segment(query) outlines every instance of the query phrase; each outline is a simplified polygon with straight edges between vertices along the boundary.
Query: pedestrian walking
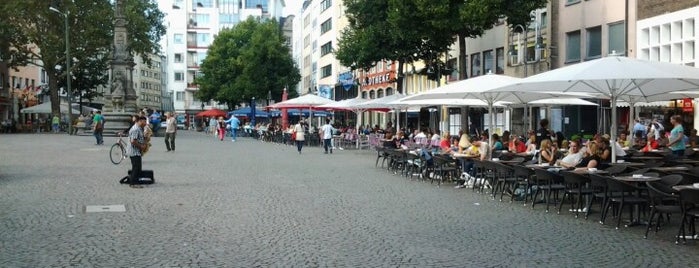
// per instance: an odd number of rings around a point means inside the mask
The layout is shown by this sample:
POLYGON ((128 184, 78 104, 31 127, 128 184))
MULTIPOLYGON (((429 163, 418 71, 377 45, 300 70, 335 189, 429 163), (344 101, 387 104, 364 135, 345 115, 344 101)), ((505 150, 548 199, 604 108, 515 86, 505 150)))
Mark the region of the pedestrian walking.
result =
POLYGON ((215 138, 218 134, 217 131, 218 127, 218 123, 215 117, 211 117, 209 121, 209 125, 208 129, 209 133, 213 135, 215 138))
POLYGON ((226 129, 226 124, 223 118, 224 117, 219 117, 216 126, 217 124, 217 129, 219 138, 222 142, 225 135, 226 129))
POLYGON ((103 145, 103 138, 104 118, 101 113, 101 111, 97 111, 93 118, 93 135, 96 139, 96 145, 103 145))
POLYGON ((297 147, 298 153, 301 154, 302 150, 305 140, 305 134, 304 136, 305 131, 303 126, 302 121, 299 121, 294 127, 293 135, 295 136, 295 140, 297 147))
POLYGON ((334 127, 330 124, 330 119, 326 117, 326 124, 321 127, 321 135, 323 139, 323 143, 325 152, 323 153, 328 154, 328 151, 331 155, 333 151, 331 144, 333 133, 335 131, 334 127))
POLYGON ((230 125, 231 134, 232 142, 235 142, 237 137, 237 131, 240 125, 240 121, 233 115, 231 115, 231 118, 225 121, 226 123, 230 125))
POLYGON ((165 139, 164 139, 166 146, 167 152, 173 151, 174 153, 175 149, 175 140, 177 128, 176 123, 177 125, 176 119, 173 113, 168 111, 167 116, 166 122, 165 139))
POLYGON ((145 140, 144 132, 143 128, 147 125, 147 121, 146 117, 139 116, 136 123, 132 127, 129 131, 129 146, 127 146, 127 154, 130 158, 132 167, 131 168, 131 172, 129 175, 129 186, 132 188, 142 188, 142 186, 138 184, 140 178, 140 174, 142 169, 142 151, 146 148, 147 144, 145 140))
POLYGON ((53 132, 55 133, 59 133, 60 119, 58 115, 54 115, 52 119, 52 124, 53 132))
POLYGON ((156 110, 154 110, 152 114, 149 117, 149 122, 153 131, 153 136, 157 136, 158 131, 159 131, 161 120, 161 114, 156 110))

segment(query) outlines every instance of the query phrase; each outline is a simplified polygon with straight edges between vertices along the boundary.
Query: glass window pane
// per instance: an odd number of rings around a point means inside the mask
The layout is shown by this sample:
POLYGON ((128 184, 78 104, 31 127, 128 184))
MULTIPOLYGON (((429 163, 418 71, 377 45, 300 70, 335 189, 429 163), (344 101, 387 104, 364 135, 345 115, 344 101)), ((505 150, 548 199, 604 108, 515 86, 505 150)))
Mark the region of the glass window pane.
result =
POLYGON ((610 24, 609 27, 609 53, 615 53, 618 55, 625 55, 625 43, 624 39, 625 35, 625 23, 621 22, 622 23, 610 24))
POLYGON ((504 48, 501 47, 496 49, 496 69, 495 73, 498 74, 504 74, 504 48))
POLYGON ((601 27, 595 27, 587 29, 587 41, 586 58, 593 58, 601 56, 601 27))
POLYGON ((480 58, 480 54, 478 53, 471 55, 471 77, 479 76, 481 73, 481 68, 480 70, 481 65, 480 58))
POLYGON ((483 60, 484 66, 483 73, 486 74, 491 73, 495 73, 494 69, 493 71, 494 61, 493 52, 492 50, 488 50, 483 52, 483 60))
POLYGON ((566 34, 567 38, 566 47, 566 62, 573 61, 579 61, 580 59, 580 31, 573 31, 575 32, 570 32, 566 34))

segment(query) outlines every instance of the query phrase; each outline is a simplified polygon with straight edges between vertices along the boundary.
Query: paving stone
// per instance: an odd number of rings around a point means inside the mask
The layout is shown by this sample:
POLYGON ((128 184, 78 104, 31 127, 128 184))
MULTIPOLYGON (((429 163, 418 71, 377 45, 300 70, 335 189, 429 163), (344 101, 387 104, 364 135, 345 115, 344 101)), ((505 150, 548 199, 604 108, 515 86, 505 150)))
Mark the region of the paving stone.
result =
MULTIPOLYGON (((699 260, 696 252, 699 242, 690 241, 687 245, 673 245, 678 223, 677 216, 658 233, 643 239, 644 227, 614 229, 611 225, 599 225, 596 213, 587 220, 574 218, 570 213, 545 213, 543 206, 523 207, 520 203, 498 202, 468 189, 454 189, 448 184, 442 186, 404 178, 374 167, 375 154, 369 151, 343 150, 327 156, 319 147, 305 147, 300 156, 293 147, 241 138, 235 143, 220 141, 197 132, 179 131, 177 139, 177 152, 166 152, 162 136, 151 141, 155 147, 144 157, 143 169, 154 170, 157 183, 135 190, 118 183, 130 167, 129 161, 114 166, 108 159, 109 146, 95 146, 93 137, 44 134, 0 135, 0 267, 290 267, 567 267, 693 267, 699 260), (121 213, 85 213, 85 205, 124 204, 126 211, 121 213)), ((116 139, 107 137, 107 144, 116 139)))

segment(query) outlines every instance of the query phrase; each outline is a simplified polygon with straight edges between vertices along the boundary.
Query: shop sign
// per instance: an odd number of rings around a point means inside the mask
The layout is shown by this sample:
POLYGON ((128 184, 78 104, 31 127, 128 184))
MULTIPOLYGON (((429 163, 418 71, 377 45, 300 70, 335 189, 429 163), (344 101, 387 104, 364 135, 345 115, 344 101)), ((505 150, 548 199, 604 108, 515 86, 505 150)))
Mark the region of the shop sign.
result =
POLYGON ((354 82, 354 77, 352 73, 353 72, 347 72, 339 74, 338 78, 339 82, 342 86, 345 91, 349 91, 354 85, 355 81, 354 82))
POLYGON ((372 76, 370 76, 366 78, 362 85, 364 86, 368 86, 387 83, 393 82, 391 80, 391 73, 385 73, 383 74, 372 76))
POLYGON ((683 112, 692 112, 693 110, 693 99, 691 98, 686 98, 684 99, 683 100, 683 104, 682 108, 683 112))

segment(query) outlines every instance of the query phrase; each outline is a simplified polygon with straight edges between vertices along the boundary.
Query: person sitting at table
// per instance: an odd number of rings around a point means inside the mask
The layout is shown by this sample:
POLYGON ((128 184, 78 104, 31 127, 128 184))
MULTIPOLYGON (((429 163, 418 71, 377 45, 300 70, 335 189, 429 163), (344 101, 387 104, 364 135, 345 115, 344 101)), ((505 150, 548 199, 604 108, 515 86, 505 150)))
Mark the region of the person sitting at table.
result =
POLYGON ((596 141, 595 144, 598 150, 597 154, 599 155, 599 162, 604 163, 610 163, 611 161, 611 147, 609 146, 609 142, 608 140, 603 138, 601 142, 597 143, 596 141))
POLYGON ((568 167, 574 167, 578 165, 581 161, 583 157, 583 156, 580 150, 580 142, 575 140, 571 140, 569 143, 569 149, 567 155, 561 159, 556 161, 557 166, 568 167))
POLYGON ((664 148, 668 147, 669 143, 669 131, 661 130, 661 134, 659 138, 657 140, 659 149, 660 148, 664 148))
POLYGON ((530 136, 526 146, 526 151, 525 151, 528 155, 532 155, 536 154, 537 149, 536 142, 535 143, 536 136, 532 135, 530 136))
POLYGON ((648 152, 652 150, 655 150, 659 148, 659 145, 653 135, 648 135, 646 141, 647 139, 646 144, 641 150, 643 152, 648 152))
POLYGON ((688 143, 691 148, 695 148, 699 147, 699 136, 697 136, 697 129, 693 129, 690 131, 690 135, 688 139, 688 143))
POLYGON ((493 133, 491 137, 493 146, 493 150, 497 151, 504 150, 504 148, 499 136, 497 133, 493 133))
MULTIPOLYGON (((401 149, 407 149, 407 145, 406 144, 408 140, 405 136, 403 131, 398 131, 393 140, 396 144, 396 148, 401 149)), ((391 133, 393 132, 388 132, 391 133)))
POLYGON ((600 153, 599 155, 600 150, 597 145, 599 144, 593 141, 587 142, 587 150, 583 154, 582 158, 577 165, 575 165, 576 169, 583 169, 596 168, 600 161, 600 153))
POLYGON ((445 131, 442 136, 441 140, 440 141, 440 145, 441 153, 447 154, 451 154, 452 153, 451 146, 450 137, 450 133, 447 131, 445 131))
POLYGON ((541 164, 547 163, 552 165, 554 164, 556 159, 554 147, 552 144, 551 140, 547 139, 543 139, 541 143, 541 147, 539 152, 538 163, 541 164))
POLYGON ((389 134, 386 134, 383 140, 383 146, 384 148, 393 149, 397 149, 397 142, 394 138, 392 134, 388 133, 389 134))
POLYGON ((524 143, 520 138, 515 135, 511 135, 508 144, 508 151, 512 153, 522 153, 526 151, 526 147, 524 143))
POLYGON ((631 145, 630 139, 629 141, 626 131, 620 133, 618 138, 617 143, 620 147, 625 148, 629 148, 631 145))

